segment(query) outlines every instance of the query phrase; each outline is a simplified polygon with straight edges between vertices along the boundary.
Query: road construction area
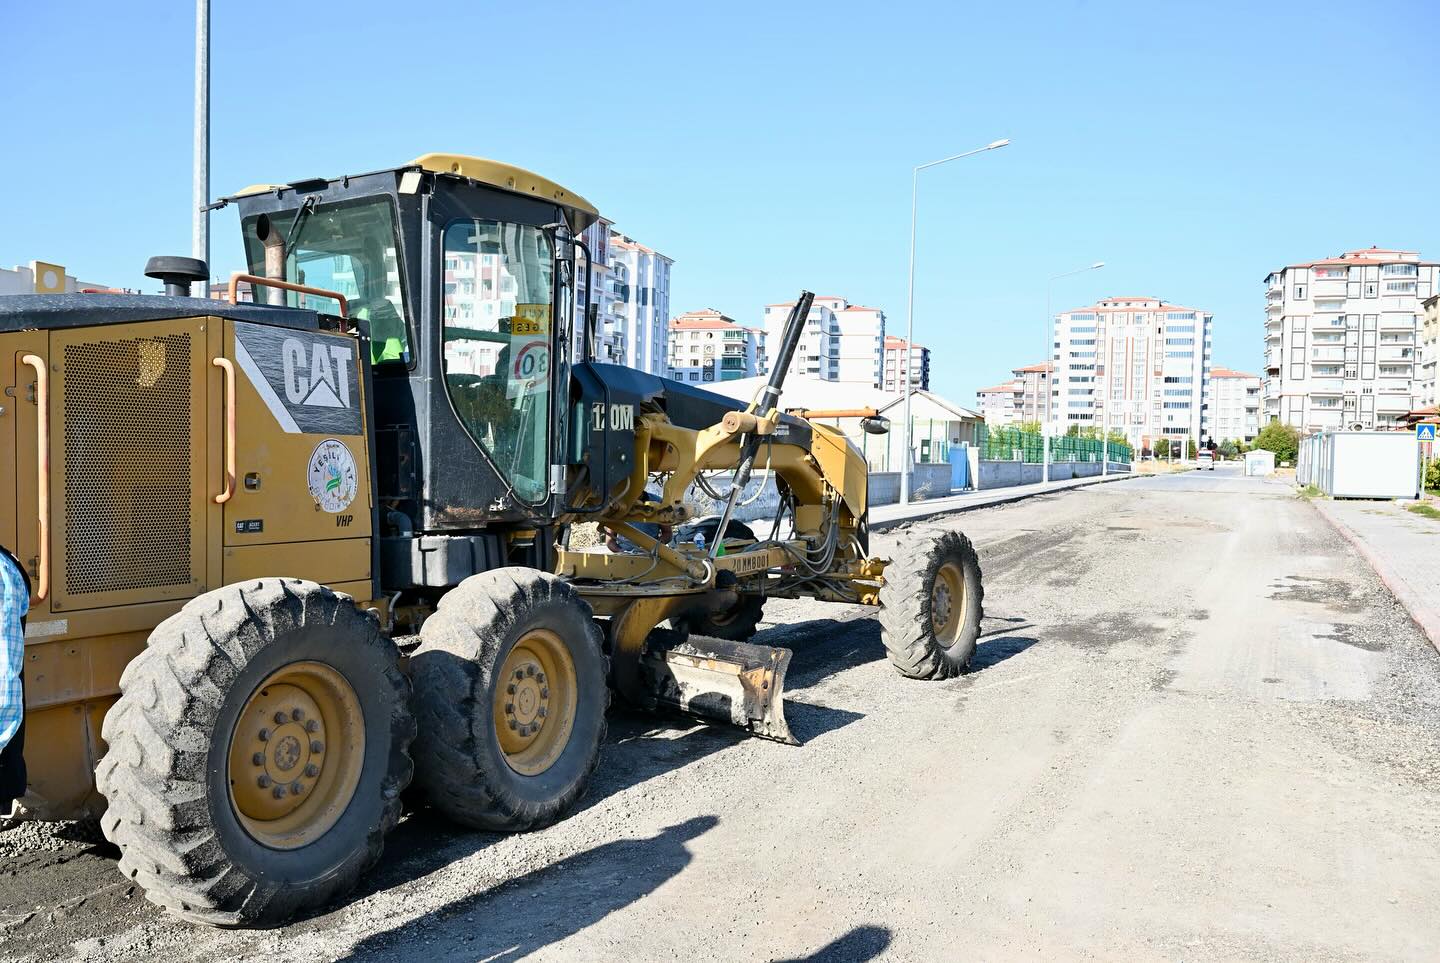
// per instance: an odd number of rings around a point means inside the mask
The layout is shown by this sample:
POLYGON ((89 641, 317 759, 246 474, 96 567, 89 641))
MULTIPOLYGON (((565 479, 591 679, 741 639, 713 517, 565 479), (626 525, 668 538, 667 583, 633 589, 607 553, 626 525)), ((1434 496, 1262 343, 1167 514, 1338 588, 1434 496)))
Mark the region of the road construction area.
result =
POLYGON ((8 959, 283 960, 903 960, 1032 958, 1337 960, 1434 959, 1440 948, 1440 659, 1351 546, 1291 487, 1222 470, 1123 481, 937 519, 875 536, 880 554, 905 553, 920 525, 961 527, 979 547, 986 583, 984 635, 970 673, 938 684, 901 679, 886 662, 877 624, 862 608, 771 601, 759 642, 793 648, 787 711, 799 748, 680 720, 615 713, 595 783, 575 813, 552 828, 518 837, 459 831, 419 808, 390 837, 381 863, 344 904, 276 931, 240 932, 200 928, 168 919, 115 871, 115 852, 86 824, 26 825, 0 834, 0 956, 8 959))

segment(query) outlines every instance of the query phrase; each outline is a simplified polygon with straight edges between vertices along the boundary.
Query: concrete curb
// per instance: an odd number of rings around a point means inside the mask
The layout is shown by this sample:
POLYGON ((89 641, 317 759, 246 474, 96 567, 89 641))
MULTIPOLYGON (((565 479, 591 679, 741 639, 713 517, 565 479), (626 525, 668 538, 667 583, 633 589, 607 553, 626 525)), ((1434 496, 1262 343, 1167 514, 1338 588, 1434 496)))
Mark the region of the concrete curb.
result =
POLYGON ((1420 594, 1413 590, 1394 567, 1369 547, 1361 537, 1329 510, 1321 499, 1307 499, 1335 530, 1345 538, 1369 564, 1387 588, 1406 610, 1414 623, 1438 651, 1440 651, 1440 613, 1428 605, 1420 594))
POLYGON ((1150 477, 1147 475, 1127 472, 1081 480, 1077 483, 1049 489, 1028 491, 972 504, 941 507, 905 517, 881 521, 871 521, 868 528, 872 532, 884 531, 915 522, 928 520, 946 515, 957 514, 1014 503, 1042 495, 1063 494, 1070 491, 1079 490, 1097 485, 1140 477, 1150 477))

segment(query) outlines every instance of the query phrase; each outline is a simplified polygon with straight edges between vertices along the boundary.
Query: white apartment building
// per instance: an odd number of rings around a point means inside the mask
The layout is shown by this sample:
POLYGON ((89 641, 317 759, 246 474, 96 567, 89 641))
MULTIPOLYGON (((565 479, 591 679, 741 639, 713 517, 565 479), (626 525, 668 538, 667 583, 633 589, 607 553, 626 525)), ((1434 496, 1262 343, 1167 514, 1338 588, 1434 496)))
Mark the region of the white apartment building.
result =
POLYGON ((904 389, 904 370, 908 354, 909 377, 912 388, 930 390, 930 349, 920 344, 909 345, 903 338, 886 336, 883 343, 884 359, 880 387, 887 392, 901 393, 904 389))
POLYGON ((71 293, 87 291, 112 291, 110 287, 98 283, 81 281, 67 273, 64 266, 43 261, 31 261, 28 266, 18 265, 12 269, 0 269, 0 295, 71 293))
POLYGON ((1018 377, 1005 383, 977 390, 977 407, 988 426, 995 427, 1015 424, 1025 420, 1023 416, 1025 392, 1025 381, 1018 377))
MULTIPOLYGON (((885 315, 881 309, 849 304, 843 297, 817 296, 813 301, 806 328, 791 364, 790 373, 823 380, 862 383, 877 387, 881 384, 883 347, 885 339, 885 315)), ((764 317, 766 339, 772 352, 780 345, 785 323, 795 301, 766 305, 764 317)))
POLYGON ((757 329, 743 326, 714 309, 704 309, 680 315, 669 322, 667 377, 689 383, 710 383, 754 377, 760 374, 760 365, 764 355, 764 335, 757 329))
POLYGON ((668 323, 670 315, 670 274, 674 260, 622 234, 612 231, 609 240, 608 272, 612 295, 610 314, 612 324, 607 335, 608 349, 617 363, 658 375, 665 374, 667 363, 668 323))
POLYGON ((1049 424, 1055 420, 1056 407, 1050 380, 1055 366, 1049 362, 1012 368, 1013 379, 1021 384, 1021 404, 1019 421, 1049 424))
POLYGON ((577 359, 581 356, 579 348, 584 329, 586 299, 596 305, 596 359, 603 362, 622 363, 615 337, 620 322, 614 315, 614 285, 610 276, 610 242, 612 222, 601 216, 584 231, 581 236, 590 254, 590 274, 588 292, 585 283, 583 254, 577 254, 575 269, 576 322, 574 327, 575 345, 571 355, 577 359))
POLYGON ((1266 275, 1264 417, 1277 418, 1304 431, 1353 426, 1378 429, 1403 427, 1406 413, 1421 404, 1424 391, 1416 354, 1421 333, 1422 302, 1437 292, 1440 265, 1421 261, 1419 253, 1373 248, 1347 252, 1334 258, 1287 266, 1266 275))
POLYGON ((1232 440, 1249 443, 1257 436, 1261 427, 1260 410, 1262 405, 1260 377, 1226 368, 1216 367, 1210 370, 1210 397, 1208 410, 1211 437, 1218 441, 1232 440))
POLYGON ((1073 425, 1121 431, 1134 448, 1148 447, 1156 439, 1205 441, 1211 436, 1208 411, 1213 315, 1202 310, 1167 303, 1151 296, 1109 297, 1089 306, 1061 313, 1055 319, 1051 430, 1063 432, 1073 425))
POLYGON ((1422 303, 1423 316, 1419 361, 1420 367, 1419 386, 1414 403, 1416 408, 1436 406, 1437 400, 1437 350, 1440 350, 1440 294, 1433 294, 1422 303))

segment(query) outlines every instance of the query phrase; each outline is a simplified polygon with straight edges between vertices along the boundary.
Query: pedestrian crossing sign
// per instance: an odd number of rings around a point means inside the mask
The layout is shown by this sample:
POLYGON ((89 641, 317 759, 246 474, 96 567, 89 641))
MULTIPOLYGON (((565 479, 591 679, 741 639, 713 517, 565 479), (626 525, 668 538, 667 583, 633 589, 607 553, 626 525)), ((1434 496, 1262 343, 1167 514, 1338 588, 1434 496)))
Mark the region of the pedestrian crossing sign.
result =
POLYGON ((1432 423, 1420 423, 1415 426, 1417 442, 1432 442, 1436 441, 1436 435, 1437 425, 1432 423))

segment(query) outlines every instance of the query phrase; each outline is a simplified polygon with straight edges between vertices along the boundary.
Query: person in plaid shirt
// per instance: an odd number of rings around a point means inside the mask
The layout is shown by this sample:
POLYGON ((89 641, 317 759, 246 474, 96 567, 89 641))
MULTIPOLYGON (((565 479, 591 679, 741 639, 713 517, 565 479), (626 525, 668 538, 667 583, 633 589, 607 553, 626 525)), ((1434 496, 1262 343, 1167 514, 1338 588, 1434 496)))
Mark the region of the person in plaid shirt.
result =
POLYGON ((22 674, 25 618, 28 612, 30 591, 28 578, 16 559, 0 546, 0 815, 11 813, 15 799, 24 794, 26 786, 26 774, 23 759, 23 716, 24 710, 22 674))

